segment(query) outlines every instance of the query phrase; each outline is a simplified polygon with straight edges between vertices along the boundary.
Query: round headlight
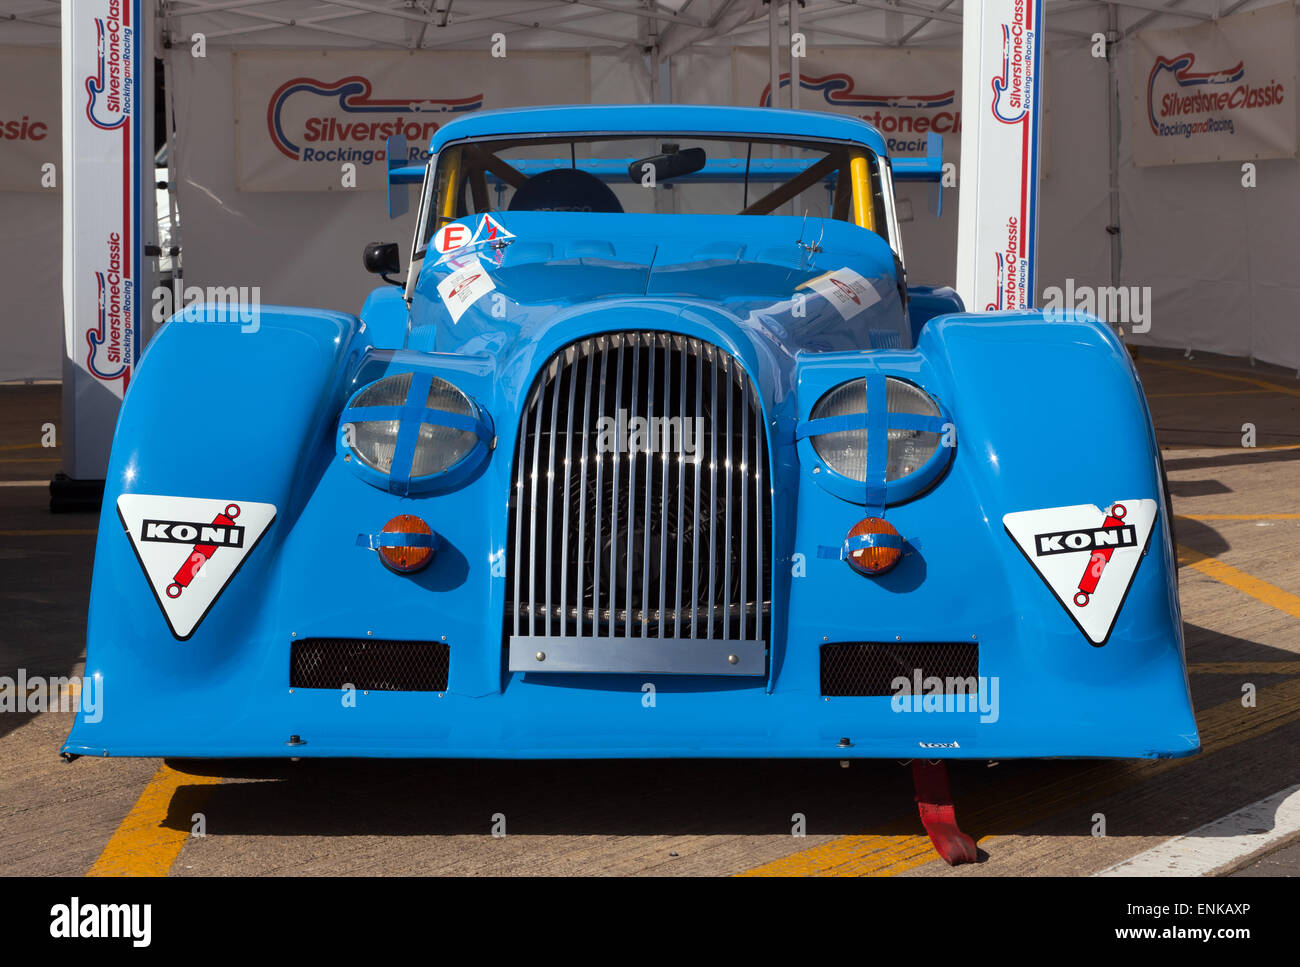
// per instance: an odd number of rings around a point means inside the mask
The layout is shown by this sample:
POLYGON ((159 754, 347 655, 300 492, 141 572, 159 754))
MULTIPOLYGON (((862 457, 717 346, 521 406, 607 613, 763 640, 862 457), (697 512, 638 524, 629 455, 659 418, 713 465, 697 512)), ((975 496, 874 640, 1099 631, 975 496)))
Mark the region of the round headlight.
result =
MULTIPOLYGON (((813 435, 810 440, 818 457, 837 473, 859 482, 866 482, 869 432, 865 423, 860 427, 813 435)), ((928 462, 940 445, 941 433, 928 430, 897 428, 887 418, 885 480, 889 482, 912 474, 928 462)), ((839 385, 825 394, 816 404, 811 413, 811 420, 833 417, 860 417, 868 413, 867 380, 860 378, 839 385)), ((901 379, 888 376, 885 380, 885 406, 889 415, 907 414, 922 417, 939 418, 939 406, 920 388, 901 379)))
POLYGON ((357 392, 344 412, 343 444, 365 468, 418 485, 447 473, 490 438, 477 406, 457 387, 442 378, 428 374, 403 373, 381 379, 357 392), (407 427, 407 453, 402 451, 403 427, 407 427))

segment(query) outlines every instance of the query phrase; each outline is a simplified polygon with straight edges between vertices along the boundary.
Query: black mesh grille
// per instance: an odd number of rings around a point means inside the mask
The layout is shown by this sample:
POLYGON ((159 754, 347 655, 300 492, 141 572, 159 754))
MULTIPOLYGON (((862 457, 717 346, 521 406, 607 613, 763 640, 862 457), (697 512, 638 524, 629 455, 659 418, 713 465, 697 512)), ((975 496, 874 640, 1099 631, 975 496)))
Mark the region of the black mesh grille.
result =
POLYGON ((291 653, 290 687, 340 689, 348 685, 363 690, 390 691, 444 691, 447 687, 449 668, 449 646, 444 642, 421 641, 400 641, 366 638, 361 639, 312 638, 293 641, 291 653))
POLYGON ((821 648, 821 694, 825 696, 878 696, 895 694, 891 684, 900 676, 913 681, 918 672, 922 678, 936 677, 944 680, 946 693, 950 679, 974 679, 979 675, 978 643, 884 643, 852 642, 824 644, 821 648))

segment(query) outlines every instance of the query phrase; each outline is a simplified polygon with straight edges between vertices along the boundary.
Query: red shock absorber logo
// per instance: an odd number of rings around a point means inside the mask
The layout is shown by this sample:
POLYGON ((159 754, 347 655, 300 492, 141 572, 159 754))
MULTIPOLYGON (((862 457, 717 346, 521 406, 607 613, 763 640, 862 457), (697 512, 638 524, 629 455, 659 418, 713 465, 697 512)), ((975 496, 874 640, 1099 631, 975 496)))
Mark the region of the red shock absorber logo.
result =
POLYGON ((217 513, 210 524, 202 526, 180 522, 146 522, 146 529, 149 524, 162 524, 162 530, 168 536, 154 539, 186 540, 191 531, 197 539, 187 560, 177 571, 166 589, 167 596, 174 599, 179 597, 221 546, 242 546, 242 529, 234 525, 240 514, 239 504, 229 503, 223 513, 217 513))
MULTIPOLYGON (((1074 596, 1074 602, 1077 607, 1086 607, 1095 591, 1101 576, 1115 549, 1115 545, 1108 545, 1093 548, 1089 562, 1078 585, 1078 589, 1074 596)), ((1103 529, 1110 530, 1123 527, 1123 521, 1127 511, 1123 504, 1115 503, 1102 524, 1103 529)))

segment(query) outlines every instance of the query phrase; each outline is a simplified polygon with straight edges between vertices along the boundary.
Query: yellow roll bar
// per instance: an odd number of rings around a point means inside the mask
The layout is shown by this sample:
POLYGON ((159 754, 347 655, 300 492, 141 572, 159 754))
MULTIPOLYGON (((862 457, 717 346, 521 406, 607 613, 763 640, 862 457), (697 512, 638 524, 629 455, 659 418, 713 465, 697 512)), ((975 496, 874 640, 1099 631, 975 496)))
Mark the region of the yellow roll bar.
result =
POLYGON ((853 151, 850 156, 850 175, 852 186, 852 201, 855 224, 869 230, 875 230, 874 219, 874 209, 872 195, 869 160, 863 151, 853 151))

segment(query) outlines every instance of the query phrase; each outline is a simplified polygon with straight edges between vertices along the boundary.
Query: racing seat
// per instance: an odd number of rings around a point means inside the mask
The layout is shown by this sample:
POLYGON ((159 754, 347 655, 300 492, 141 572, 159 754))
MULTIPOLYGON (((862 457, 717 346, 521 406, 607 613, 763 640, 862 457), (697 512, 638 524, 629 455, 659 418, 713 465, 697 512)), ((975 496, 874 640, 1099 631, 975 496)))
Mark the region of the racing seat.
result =
POLYGON ((623 213, 624 209, 612 189, 592 173, 572 168, 556 168, 530 177, 517 189, 508 206, 508 211, 557 211, 623 213))

